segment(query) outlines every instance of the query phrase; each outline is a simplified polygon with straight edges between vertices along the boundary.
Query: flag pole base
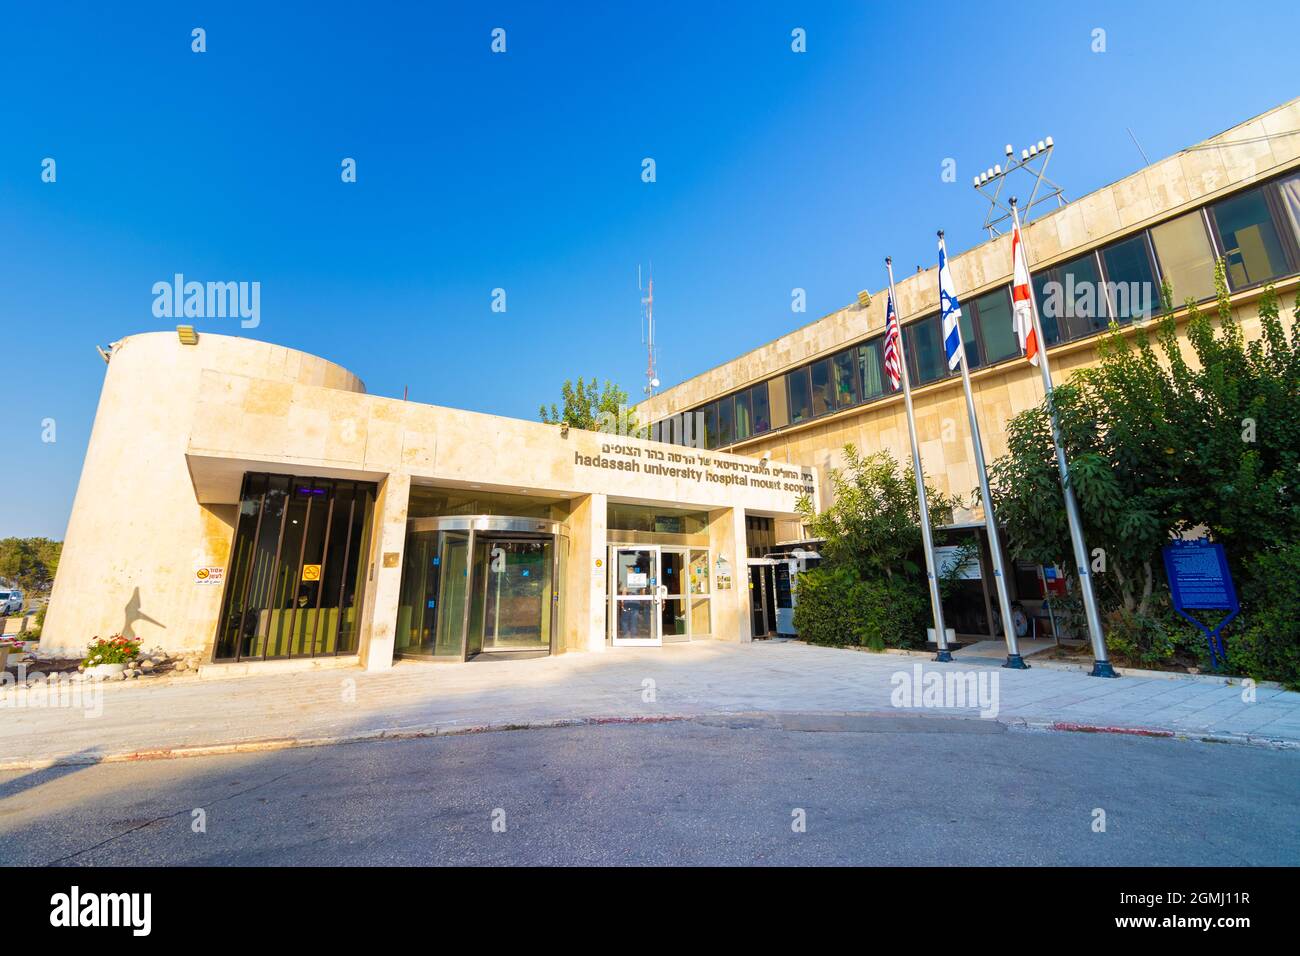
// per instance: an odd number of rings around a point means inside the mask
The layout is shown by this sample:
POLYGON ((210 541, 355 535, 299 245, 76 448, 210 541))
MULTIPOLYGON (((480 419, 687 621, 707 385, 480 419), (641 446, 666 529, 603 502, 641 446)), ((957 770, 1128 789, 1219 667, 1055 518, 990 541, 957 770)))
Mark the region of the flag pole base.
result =
POLYGON ((935 662, 951 662, 954 660, 950 651, 946 647, 938 650, 936 657, 932 660, 935 662))
POLYGON ((1029 669, 1030 665, 1025 662, 1020 654, 1009 654, 1006 661, 1001 667, 1012 669, 1029 669))
POLYGON ((1120 676, 1114 669, 1109 661, 1096 660, 1090 673, 1089 676, 1108 678, 1117 678, 1120 676))

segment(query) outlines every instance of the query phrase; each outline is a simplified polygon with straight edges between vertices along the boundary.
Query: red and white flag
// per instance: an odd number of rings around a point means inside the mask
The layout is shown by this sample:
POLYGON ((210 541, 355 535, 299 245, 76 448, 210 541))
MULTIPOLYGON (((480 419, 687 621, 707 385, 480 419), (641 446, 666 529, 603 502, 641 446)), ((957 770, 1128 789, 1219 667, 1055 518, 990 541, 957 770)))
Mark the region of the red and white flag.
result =
POLYGON ((1018 226, 1013 233, 1013 286, 1012 290, 1013 306, 1013 322, 1022 352, 1034 366, 1039 365, 1038 354, 1039 347, 1033 321, 1029 273, 1018 226))
POLYGON ((900 330, 892 298, 890 295, 887 299, 887 325, 884 343, 884 365, 893 391, 899 390, 901 381, 900 376, 901 371, 900 356, 900 330))

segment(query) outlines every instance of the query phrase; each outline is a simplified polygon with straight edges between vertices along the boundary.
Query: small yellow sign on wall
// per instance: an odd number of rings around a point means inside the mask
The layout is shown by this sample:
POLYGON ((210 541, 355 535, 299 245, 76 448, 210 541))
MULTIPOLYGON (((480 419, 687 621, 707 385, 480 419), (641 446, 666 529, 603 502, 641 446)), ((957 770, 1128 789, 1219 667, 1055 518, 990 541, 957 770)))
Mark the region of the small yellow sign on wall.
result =
POLYGON ((321 565, 317 564, 304 564, 302 571, 302 581, 307 582, 320 581, 321 565))

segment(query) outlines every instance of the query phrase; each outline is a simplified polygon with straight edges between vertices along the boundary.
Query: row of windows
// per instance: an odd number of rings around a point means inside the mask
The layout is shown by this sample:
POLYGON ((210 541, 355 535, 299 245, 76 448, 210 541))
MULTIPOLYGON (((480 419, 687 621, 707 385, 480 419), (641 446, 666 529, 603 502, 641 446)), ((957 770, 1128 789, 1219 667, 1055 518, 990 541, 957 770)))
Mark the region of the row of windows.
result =
MULTIPOLYGON (((1209 300, 1214 294, 1214 262, 1223 257, 1231 290, 1236 291, 1300 272, 1300 174, 1294 173, 1221 200, 1035 274, 1034 283, 1044 337, 1049 346, 1097 334, 1114 319, 1120 325, 1159 313, 1162 281, 1171 282, 1175 303, 1209 300)), ((881 334, 874 338, 651 426, 654 440, 717 449, 771 431, 882 398, 886 393, 881 334)), ((962 332, 969 368, 988 366, 1019 355, 1008 284, 962 303, 962 332)), ((907 323, 903 329, 912 383, 919 386, 949 376, 938 313, 907 323)))

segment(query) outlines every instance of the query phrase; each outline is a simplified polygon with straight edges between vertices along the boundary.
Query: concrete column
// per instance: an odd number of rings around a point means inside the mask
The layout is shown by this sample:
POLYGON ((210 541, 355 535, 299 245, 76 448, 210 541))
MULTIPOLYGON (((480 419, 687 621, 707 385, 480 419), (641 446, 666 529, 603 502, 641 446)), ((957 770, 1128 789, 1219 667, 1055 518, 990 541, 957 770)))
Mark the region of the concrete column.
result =
POLYGON ((390 474, 382 484, 377 495, 369 560, 361 649, 361 661, 366 670, 374 671, 392 667, 410 488, 410 476, 405 474, 390 474))
POLYGON ((735 641, 746 643, 753 641, 747 566, 745 514, 743 509, 717 509, 709 513, 709 535, 714 565, 711 571, 713 578, 713 639, 735 641), (722 591, 717 585, 717 561, 720 556, 726 558, 731 567, 731 589, 722 591))
POLYGON ((583 650, 602 651, 606 649, 606 625, 607 549, 606 544, 607 498, 606 494, 591 494, 575 499, 567 524, 570 534, 570 549, 565 590, 565 633, 562 645, 565 650, 576 651, 583 650))

